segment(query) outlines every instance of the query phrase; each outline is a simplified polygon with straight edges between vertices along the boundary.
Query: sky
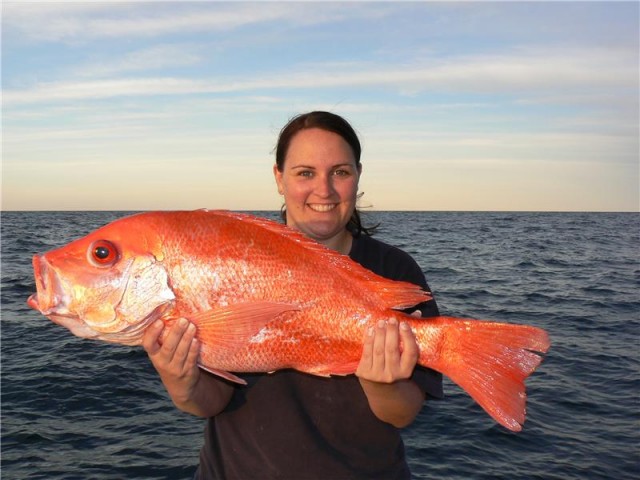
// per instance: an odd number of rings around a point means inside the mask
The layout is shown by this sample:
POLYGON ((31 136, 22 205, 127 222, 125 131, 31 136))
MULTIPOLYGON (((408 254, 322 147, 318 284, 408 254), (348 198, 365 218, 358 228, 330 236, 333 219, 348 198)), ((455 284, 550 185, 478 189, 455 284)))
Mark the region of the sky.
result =
POLYGON ((282 202, 273 178, 274 149, 279 131, 293 115, 312 110, 328 110, 344 116, 356 128, 363 146, 360 207, 377 210, 478 211, 638 211, 640 206, 639 135, 639 2, 453 2, 215 2, 2 2, 2 210, 126 210, 187 209, 278 210, 282 202))

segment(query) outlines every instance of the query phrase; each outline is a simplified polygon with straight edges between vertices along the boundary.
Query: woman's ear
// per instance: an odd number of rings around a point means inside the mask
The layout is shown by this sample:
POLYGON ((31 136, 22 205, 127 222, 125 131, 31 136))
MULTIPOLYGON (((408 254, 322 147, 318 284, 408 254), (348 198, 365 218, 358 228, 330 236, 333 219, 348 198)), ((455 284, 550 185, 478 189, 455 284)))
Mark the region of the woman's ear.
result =
POLYGON ((282 172, 278 169, 277 164, 274 164, 273 168, 274 178, 275 178, 279 194, 282 195, 284 194, 283 184, 282 177, 282 172))

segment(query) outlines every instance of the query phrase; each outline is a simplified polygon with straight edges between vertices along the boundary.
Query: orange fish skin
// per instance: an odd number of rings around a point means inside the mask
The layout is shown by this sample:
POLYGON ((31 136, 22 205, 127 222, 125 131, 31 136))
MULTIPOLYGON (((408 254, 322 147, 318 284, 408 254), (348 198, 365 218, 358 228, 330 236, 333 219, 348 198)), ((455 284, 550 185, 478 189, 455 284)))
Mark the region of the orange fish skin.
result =
POLYGON ((546 332, 532 327, 438 317, 434 319, 415 319, 396 310, 421 303, 430 297, 417 286, 381 278, 347 258, 280 224, 244 214, 201 210, 188 212, 149 212, 120 219, 56 250, 34 257, 37 292, 27 303, 79 336, 138 346, 146 327, 160 317, 168 326, 178 317, 187 317, 196 325, 201 347, 199 366, 233 381, 243 382, 230 372, 269 372, 287 367, 322 376, 351 374, 356 370, 362 351, 365 329, 392 316, 411 325, 419 343, 421 365, 440 371, 465 388, 496 420, 512 430, 519 430, 524 419, 524 380, 543 359, 531 351, 546 352, 550 345, 546 332), (100 248, 104 259, 95 255, 100 248))

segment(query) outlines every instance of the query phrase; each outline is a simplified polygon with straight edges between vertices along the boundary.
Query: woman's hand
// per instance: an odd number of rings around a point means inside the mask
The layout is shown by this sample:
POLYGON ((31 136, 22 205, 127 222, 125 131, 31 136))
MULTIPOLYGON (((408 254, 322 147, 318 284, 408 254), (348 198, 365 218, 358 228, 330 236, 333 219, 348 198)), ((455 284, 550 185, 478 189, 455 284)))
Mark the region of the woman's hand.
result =
POLYGON ((390 384, 396 381, 410 378, 418 359, 419 351, 415 337, 407 322, 402 322, 399 326, 396 318, 391 318, 387 321, 380 320, 376 327, 370 327, 366 334, 362 356, 356 374, 359 378, 371 381, 390 384), (402 351, 400 342, 402 342, 402 351))
POLYGON ((158 320, 147 329, 143 337, 143 345, 152 363, 158 372, 168 392, 176 404, 186 401, 191 395, 200 375, 196 362, 199 352, 198 342, 195 338, 196 327, 185 319, 181 318, 172 325, 161 344, 161 339, 164 329, 163 321, 158 320))
POLYGON ((208 417, 218 413, 228 404, 233 391, 233 387, 200 370, 197 365, 197 361, 200 348, 196 335, 196 326, 182 317, 174 323, 164 335, 165 326, 162 321, 157 321, 145 331, 142 344, 155 368, 158 372, 165 387, 173 402, 179 409, 198 416, 208 417))
POLYGON ((356 372, 373 413, 381 420, 401 428, 411 423, 421 408, 425 397, 416 384, 410 379, 418 359, 419 349, 414 335, 409 325, 405 321, 399 324, 395 318, 391 318, 387 321, 382 320, 366 332, 362 356, 356 372))

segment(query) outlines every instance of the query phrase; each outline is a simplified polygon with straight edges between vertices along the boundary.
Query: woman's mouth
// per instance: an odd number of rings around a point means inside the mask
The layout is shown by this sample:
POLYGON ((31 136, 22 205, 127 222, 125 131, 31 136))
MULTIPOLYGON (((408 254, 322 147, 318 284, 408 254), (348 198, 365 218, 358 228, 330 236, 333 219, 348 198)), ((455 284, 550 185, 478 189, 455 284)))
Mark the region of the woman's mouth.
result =
POLYGON ((337 207, 337 203, 333 203, 331 204, 307 204, 307 206, 311 209, 316 212, 322 213, 331 211, 337 207))

